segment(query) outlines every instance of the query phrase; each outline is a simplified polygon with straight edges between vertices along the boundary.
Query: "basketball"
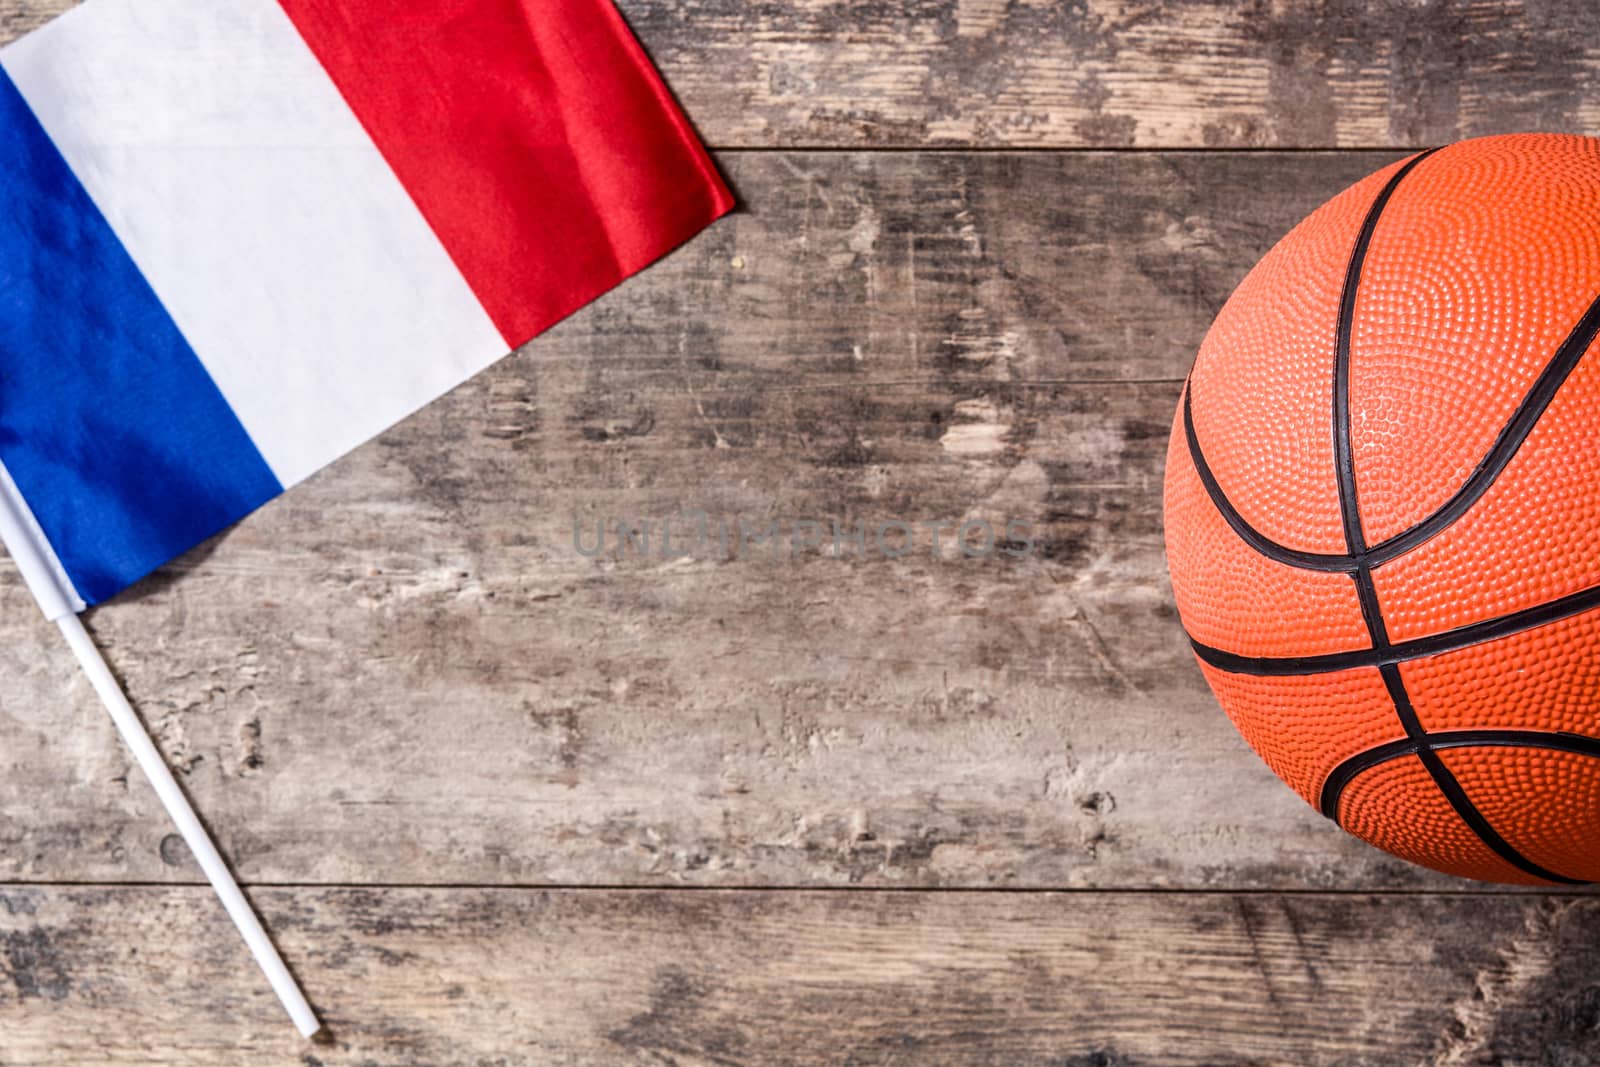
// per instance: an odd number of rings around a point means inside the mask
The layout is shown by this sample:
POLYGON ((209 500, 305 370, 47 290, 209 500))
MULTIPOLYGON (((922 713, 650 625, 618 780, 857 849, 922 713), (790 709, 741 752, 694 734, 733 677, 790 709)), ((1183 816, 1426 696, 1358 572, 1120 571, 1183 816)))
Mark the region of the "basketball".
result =
POLYGON ((1405 860, 1473 880, 1546 885, 1600 881, 1600 353, 1600 140, 1531 134, 1476 138, 1399 160, 1340 193, 1289 232, 1246 276, 1214 320, 1183 389, 1168 450, 1164 498, 1166 550, 1179 615, 1205 678, 1232 722, 1277 775, 1342 828, 1405 860))

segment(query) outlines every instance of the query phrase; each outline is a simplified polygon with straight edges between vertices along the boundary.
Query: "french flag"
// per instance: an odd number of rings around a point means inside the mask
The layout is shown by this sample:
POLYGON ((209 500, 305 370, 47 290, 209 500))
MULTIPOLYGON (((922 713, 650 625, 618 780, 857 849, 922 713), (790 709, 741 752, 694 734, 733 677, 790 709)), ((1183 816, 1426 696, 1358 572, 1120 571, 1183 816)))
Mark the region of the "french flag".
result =
POLYGON ((47 615, 55 619, 106 599, 464 380, 683 242, 733 206, 731 195, 610 0, 91 0, 0 51, 0 529, 47 615))

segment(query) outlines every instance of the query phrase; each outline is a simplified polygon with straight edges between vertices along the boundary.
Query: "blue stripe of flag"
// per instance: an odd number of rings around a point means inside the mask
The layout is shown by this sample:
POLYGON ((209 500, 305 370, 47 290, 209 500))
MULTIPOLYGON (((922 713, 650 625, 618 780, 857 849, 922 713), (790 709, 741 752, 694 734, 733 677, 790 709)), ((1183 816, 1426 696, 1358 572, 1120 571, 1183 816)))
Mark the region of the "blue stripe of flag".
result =
POLYGON ((0 458, 30 507, 82 599, 97 604, 242 517, 283 490, 202 364, 4 71, 0 69, 0 458))

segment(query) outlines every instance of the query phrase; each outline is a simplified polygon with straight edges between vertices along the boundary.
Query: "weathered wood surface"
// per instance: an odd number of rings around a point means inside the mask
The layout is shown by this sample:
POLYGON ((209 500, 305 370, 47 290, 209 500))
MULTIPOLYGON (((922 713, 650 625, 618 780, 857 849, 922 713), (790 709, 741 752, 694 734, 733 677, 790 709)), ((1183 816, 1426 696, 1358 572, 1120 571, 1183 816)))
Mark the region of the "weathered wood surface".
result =
MULTIPOLYGON (((1446 884, 1342 835, 1276 781, 1240 740, 1205 690, 1174 619, 1164 578, 1158 488, 1178 381, 1213 312, 1245 268, 1299 215, 1379 161, 1369 156, 760 154, 727 160, 749 207, 664 264, 90 617, 93 631, 246 880, 286 883, 1363 887, 1446 884), (573 521, 659 519, 694 508, 755 528, 774 520, 1030 523, 1037 546, 1031 558, 964 558, 947 528, 937 560, 927 531, 907 557, 736 554, 707 544, 689 559, 575 551, 573 521)), ((192 880, 195 875, 60 643, 7 571, 0 598, 0 877, 11 880, 192 880)))
MULTIPOLYGON (((58 640, 0 564, 0 884, 0 1037, 0 1064, 959 1063, 1109 1065, 1594 1064, 1596 896, 1458 892, 1337 832, 1270 777, 1217 710, 1183 648, 1162 574, 1158 484, 1176 386, 1209 320, 1248 265, 1304 212, 1393 153, 801 153, 794 148, 1388 147, 1522 128, 1591 130, 1600 124, 1600 15, 1586 5, 1482 0, 1401 4, 1003 0, 879 3, 622 0, 622 7, 705 135, 720 154, 746 208, 657 268, 92 616, 89 623, 246 881, 271 926, 333 1030, 328 1045, 297 1041, 206 890, 195 872, 58 640), (679 517, 696 507, 725 522, 1028 522, 1037 550, 1024 559, 932 554, 925 531, 905 558, 746 555, 700 546, 686 559, 576 551, 573 521, 679 517), (1109 892, 1157 887, 1272 892, 1109 892), (1284 893, 1310 887, 1414 893, 1284 893)), ((38 25, 72 0, 0 0, 0 41, 38 25)))
MULTIPOLYGON (((1600 10, 1591 4, 1550 0, 1192 0, 1170 3, 1129 0, 896 0, 843 4, 829 0, 621 0, 621 7, 708 141, 715 146, 1344 147, 1435 144, 1484 133, 1540 129, 1591 132, 1600 124, 1600 10)), ((0 40, 38 26, 73 0, 0 0, 0 40)))
POLYGON ((1124 1067, 1250 1065, 1578 1065, 1598 1059, 1592 962, 1600 951, 1600 899, 1523 896, 704 892, 675 891, 275 890, 258 892, 263 911, 330 1027, 330 1042, 308 1047, 292 1036, 204 889, 108 888, 0 889, 0 1036, 0 1064, 46 1067, 118 1064, 204 1065, 608 1065, 971 1064, 1124 1067))

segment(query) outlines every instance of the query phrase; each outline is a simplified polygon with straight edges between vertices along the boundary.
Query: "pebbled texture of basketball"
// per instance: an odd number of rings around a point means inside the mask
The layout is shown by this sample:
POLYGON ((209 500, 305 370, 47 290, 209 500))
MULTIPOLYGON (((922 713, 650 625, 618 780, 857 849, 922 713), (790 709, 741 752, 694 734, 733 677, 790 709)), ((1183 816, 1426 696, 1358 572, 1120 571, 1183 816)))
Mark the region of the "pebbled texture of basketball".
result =
POLYGON ((1179 613, 1211 689, 1250 745, 1296 792, 1352 833, 1407 860, 1466 878, 1533 884, 1600 881, 1600 352, 1600 140, 1531 134, 1479 138, 1400 160, 1342 192, 1291 231, 1243 280, 1208 332, 1185 387, 1169 445, 1164 504, 1169 565, 1179 613))

